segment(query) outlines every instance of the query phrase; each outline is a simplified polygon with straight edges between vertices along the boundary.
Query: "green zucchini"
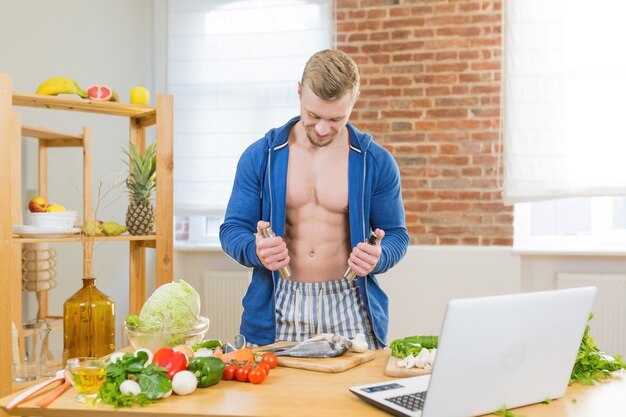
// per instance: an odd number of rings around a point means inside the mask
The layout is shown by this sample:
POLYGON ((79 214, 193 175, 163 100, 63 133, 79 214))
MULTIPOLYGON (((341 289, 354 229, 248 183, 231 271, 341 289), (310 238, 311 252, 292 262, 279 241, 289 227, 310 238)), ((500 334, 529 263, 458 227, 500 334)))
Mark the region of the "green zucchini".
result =
POLYGON ((392 351, 391 355, 400 358, 404 358, 410 354, 416 357, 423 348, 430 349, 437 348, 438 344, 438 336, 410 336, 400 339, 393 340, 390 345, 392 351))

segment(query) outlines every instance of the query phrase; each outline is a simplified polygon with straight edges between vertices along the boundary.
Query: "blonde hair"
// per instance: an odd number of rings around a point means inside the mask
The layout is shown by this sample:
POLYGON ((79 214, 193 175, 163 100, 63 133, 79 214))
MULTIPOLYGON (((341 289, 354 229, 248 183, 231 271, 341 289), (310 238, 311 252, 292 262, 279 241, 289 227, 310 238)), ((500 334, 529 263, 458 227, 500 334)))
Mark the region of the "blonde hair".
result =
POLYGON ((357 64, 347 55, 343 51, 326 49, 318 52, 309 58, 305 66, 302 77, 301 84, 307 84, 308 86, 315 95, 326 101, 334 101, 341 98, 346 94, 350 92, 354 98, 359 90, 360 80, 357 64))

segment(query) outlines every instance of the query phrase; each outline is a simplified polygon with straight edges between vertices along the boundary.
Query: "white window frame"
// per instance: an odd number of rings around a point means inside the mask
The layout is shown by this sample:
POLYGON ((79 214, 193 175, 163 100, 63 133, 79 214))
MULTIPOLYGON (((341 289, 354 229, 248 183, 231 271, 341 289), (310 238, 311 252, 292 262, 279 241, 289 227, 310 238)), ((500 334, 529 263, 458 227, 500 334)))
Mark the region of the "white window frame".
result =
POLYGON ((545 235, 539 236, 531 234, 531 203, 517 203, 514 207, 514 251, 520 253, 592 254, 621 255, 626 254, 626 229, 616 229, 612 227, 613 209, 613 197, 607 196, 603 197, 590 197, 591 209, 591 221, 589 234, 583 235, 545 235))

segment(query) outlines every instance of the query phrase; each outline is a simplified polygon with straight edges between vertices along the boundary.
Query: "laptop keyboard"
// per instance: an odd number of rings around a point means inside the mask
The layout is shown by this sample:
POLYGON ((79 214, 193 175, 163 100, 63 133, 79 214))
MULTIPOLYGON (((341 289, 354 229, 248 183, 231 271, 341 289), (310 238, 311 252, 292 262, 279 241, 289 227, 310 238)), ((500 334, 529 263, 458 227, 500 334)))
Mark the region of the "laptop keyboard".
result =
POLYGON ((397 396, 387 398, 385 399, 407 409, 413 411, 421 410, 423 407, 426 394, 426 391, 425 391, 397 396))

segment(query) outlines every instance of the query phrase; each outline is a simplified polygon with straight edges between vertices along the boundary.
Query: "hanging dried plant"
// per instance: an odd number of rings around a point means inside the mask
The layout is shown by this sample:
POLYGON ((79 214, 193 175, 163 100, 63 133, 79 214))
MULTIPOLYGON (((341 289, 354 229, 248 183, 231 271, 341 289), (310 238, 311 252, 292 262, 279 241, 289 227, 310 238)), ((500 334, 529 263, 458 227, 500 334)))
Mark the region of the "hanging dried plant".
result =
POLYGON ((96 237, 103 236, 104 232, 102 223, 98 218, 98 214, 101 208, 105 208, 109 206, 124 195, 120 193, 118 196, 112 198, 111 194, 113 190, 125 182, 125 180, 121 175, 117 175, 117 177, 113 177, 113 181, 110 187, 104 190, 104 182, 100 180, 98 186, 93 213, 85 213, 84 217, 83 225, 81 229, 81 243, 83 247, 83 271, 84 277, 93 277, 93 261, 94 245, 96 237))

